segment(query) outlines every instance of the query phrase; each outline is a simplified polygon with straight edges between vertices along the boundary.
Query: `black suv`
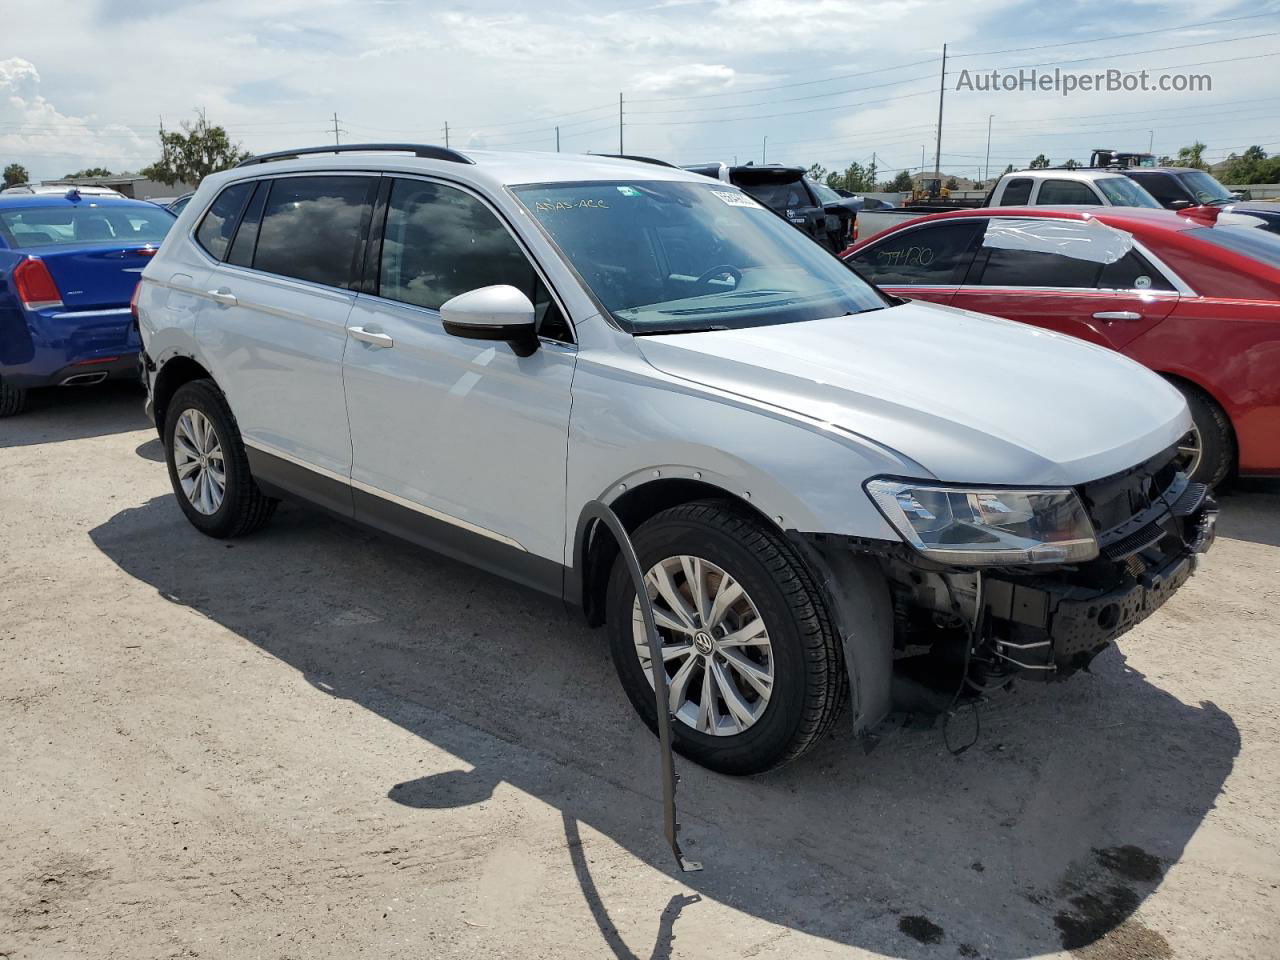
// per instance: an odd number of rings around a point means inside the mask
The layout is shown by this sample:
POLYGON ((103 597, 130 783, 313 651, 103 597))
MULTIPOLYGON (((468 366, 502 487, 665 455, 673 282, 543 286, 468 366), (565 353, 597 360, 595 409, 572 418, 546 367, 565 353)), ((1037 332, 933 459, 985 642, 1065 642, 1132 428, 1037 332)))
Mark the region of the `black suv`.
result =
POLYGON ((805 176, 805 168, 773 164, 756 166, 752 164, 734 166, 721 163, 687 165, 683 169, 738 186, 760 203, 784 218, 834 254, 840 253, 853 242, 856 206, 842 201, 824 203, 805 176))
POLYGON ((1272 203, 1240 202, 1235 195, 1210 174, 1200 169, 1169 167, 1135 167, 1118 171, 1143 186, 1164 208, 1176 210, 1202 205, 1220 207, 1226 212, 1245 214, 1263 221, 1262 229, 1280 234, 1280 205, 1272 203))

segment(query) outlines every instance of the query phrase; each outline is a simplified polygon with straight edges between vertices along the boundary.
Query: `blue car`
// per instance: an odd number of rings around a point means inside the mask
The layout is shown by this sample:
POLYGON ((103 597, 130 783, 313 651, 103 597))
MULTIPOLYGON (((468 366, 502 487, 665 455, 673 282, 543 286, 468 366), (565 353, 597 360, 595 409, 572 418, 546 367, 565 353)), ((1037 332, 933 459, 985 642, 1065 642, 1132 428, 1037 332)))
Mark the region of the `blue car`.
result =
POLYGON ((140 342, 129 306, 142 270, 176 219, 171 213, 151 203, 120 197, 80 195, 74 188, 61 195, 0 194, 0 417, 21 412, 30 388, 52 385, 90 385, 112 378, 136 376, 140 342))

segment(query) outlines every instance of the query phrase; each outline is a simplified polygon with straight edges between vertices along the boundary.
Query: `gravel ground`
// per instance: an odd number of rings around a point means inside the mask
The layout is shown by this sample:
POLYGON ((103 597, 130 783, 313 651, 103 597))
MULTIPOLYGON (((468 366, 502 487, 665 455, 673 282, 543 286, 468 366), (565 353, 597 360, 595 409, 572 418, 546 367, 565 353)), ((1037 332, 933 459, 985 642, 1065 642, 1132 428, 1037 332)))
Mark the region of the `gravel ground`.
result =
POLYGON ((179 514, 137 392, 123 389, 51 393, 0 429, 0 958, 788 957, 1197 958, 1280 956, 1280 819, 1277 815, 1280 564, 1280 485, 1254 484, 1223 498, 1222 535, 1203 570, 1158 614, 1067 684, 1023 687, 983 707, 975 748, 951 757, 939 729, 900 730, 868 753, 843 730, 797 764, 758 779, 730 780, 684 764, 680 798, 686 848, 707 870, 680 876, 662 842, 655 743, 631 712, 608 661, 605 641, 549 599, 300 507, 284 506, 267 531, 231 544, 203 538, 179 514))

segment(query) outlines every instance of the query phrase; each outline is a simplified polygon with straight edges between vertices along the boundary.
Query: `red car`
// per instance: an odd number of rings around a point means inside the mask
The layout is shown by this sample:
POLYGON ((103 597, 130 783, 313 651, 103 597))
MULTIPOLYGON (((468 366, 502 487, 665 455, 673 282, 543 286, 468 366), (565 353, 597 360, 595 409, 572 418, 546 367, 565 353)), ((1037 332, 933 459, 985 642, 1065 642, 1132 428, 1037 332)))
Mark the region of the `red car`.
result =
POLYGON ((920 217, 850 248, 841 259, 890 294, 931 301, 1032 324, 1111 348, 1162 374, 1185 394, 1196 427, 1180 446, 1187 470, 1198 480, 1216 484, 1234 470, 1243 475, 1280 475, 1280 236, 1254 227, 1217 223, 1217 211, 1200 208, 1178 212, 1140 208, 1033 208, 975 208, 920 217))

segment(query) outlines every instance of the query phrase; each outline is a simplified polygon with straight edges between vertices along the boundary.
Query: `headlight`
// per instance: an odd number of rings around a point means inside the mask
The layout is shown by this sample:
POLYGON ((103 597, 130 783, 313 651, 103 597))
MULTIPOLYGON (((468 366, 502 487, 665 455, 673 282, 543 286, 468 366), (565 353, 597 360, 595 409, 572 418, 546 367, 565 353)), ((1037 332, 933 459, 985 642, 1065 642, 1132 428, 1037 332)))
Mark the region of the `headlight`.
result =
POLYGON ((963 488, 876 478, 866 483, 867 491, 887 520, 903 538, 925 556, 938 561, 958 565, 1003 565, 1075 563, 1090 560, 1099 554, 1093 527, 1073 489, 1048 489, 1040 490, 963 488))

